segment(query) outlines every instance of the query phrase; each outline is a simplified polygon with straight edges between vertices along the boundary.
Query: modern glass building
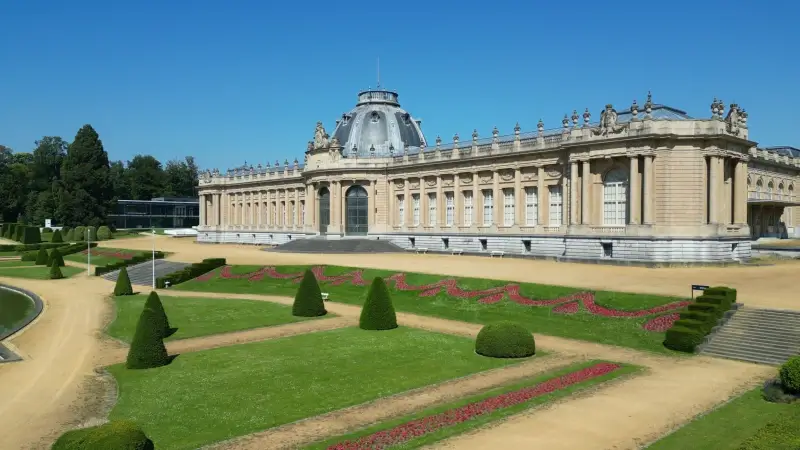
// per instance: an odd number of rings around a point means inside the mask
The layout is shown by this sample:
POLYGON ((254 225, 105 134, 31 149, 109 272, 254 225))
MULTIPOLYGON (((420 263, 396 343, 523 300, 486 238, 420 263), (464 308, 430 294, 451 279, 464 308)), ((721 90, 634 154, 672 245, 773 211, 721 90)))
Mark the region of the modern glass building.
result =
POLYGON ((126 228, 190 228, 199 224, 199 200, 188 198, 175 198, 161 197, 150 200, 119 200, 113 213, 109 217, 117 229, 126 228))

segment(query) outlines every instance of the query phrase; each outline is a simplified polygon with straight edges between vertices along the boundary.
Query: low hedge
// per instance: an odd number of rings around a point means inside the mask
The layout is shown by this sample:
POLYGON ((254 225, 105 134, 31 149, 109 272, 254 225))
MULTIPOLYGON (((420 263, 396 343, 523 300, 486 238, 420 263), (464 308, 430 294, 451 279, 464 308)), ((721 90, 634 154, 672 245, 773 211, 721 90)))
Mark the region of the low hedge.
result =
MULTIPOLYGON (((62 256, 78 253, 82 251, 87 249, 87 243, 76 243, 74 244, 67 245, 63 247, 59 247, 59 251, 62 256)), ((89 247, 93 248, 97 247, 97 243, 93 242, 88 244, 89 247)))
POLYGON ((704 341, 706 336, 710 334, 719 321, 732 307, 736 302, 736 290, 728 287, 713 287, 705 290, 704 294, 696 298, 696 301, 680 312, 680 317, 666 333, 664 343, 665 347, 679 351, 691 353, 704 341))
POLYGON ((156 279, 156 284, 157 288, 165 288, 168 281, 172 287, 173 286, 185 282, 200 276, 226 264, 226 260, 223 258, 208 258, 199 263, 194 263, 181 270, 156 279))
POLYGON ((162 259, 166 256, 162 251, 156 251, 154 255, 152 251, 146 251, 134 256, 130 259, 110 263, 103 266, 99 266, 95 267, 95 276, 97 276, 129 266, 141 263, 153 259, 162 259))
POLYGON ((0 245, 0 252, 15 252, 20 253, 33 250, 37 250, 41 248, 49 249, 69 245, 64 243, 46 243, 26 244, 22 244, 0 245))
POLYGON ((113 421, 102 425, 69 431, 63 434, 52 446, 52 450, 151 450, 155 448, 153 443, 135 423, 128 421, 113 421))

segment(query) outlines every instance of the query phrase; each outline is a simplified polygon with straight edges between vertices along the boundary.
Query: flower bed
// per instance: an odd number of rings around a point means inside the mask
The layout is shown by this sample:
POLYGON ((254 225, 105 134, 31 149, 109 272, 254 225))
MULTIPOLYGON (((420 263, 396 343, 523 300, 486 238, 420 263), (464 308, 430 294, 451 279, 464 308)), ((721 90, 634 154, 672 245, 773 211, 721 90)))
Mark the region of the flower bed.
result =
POLYGON ((502 409, 512 407, 529 401, 535 398, 555 392, 583 382, 591 380, 611 373, 621 368, 618 364, 602 362, 592 366, 527 387, 491 397, 456 408, 447 410, 441 413, 424 417, 401 424, 393 428, 381 431, 353 440, 345 441, 329 446, 327 450, 361 450, 389 448, 438 431, 502 409))
MULTIPOLYGON (((514 283, 483 290, 465 290, 458 287, 456 278, 445 278, 433 283, 417 286, 407 283, 405 273, 396 273, 385 278, 386 283, 394 283, 394 288, 401 291, 417 291, 419 297, 432 297, 443 292, 452 297, 463 299, 476 299, 480 304, 495 304, 507 298, 511 301, 523 306, 554 307, 552 311, 558 314, 575 314, 583 309, 590 314, 610 318, 638 318, 665 313, 646 322, 642 326, 645 330, 655 332, 665 332, 679 318, 674 312, 688 305, 690 301, 682 301, 645 309, 631 311, 615 309, 596 304, 593 292, 581 292, 553 299, 541 300, 526 297, 520 293, 520 285, 514 283)), ((207 281, 217 277, 224 279, 245 279, 251 281, 259 281, 267 277, 275 279, 291 280, 298 284, 304 273, 282 273, 272 266, 264 266, 253 272, 242 274, 234 274, 231 266, 225 266, 218 272, 210 272, 198 278, 197 281, 207 281)), ((363 270, 358 269, 347 273, 331 276, 325 275, 325 266, 313 266, 312 270, 319 282, 326 282, 333 286, 349 283, 356 286, 367 286, 368 282, 363 278, 363 270)))

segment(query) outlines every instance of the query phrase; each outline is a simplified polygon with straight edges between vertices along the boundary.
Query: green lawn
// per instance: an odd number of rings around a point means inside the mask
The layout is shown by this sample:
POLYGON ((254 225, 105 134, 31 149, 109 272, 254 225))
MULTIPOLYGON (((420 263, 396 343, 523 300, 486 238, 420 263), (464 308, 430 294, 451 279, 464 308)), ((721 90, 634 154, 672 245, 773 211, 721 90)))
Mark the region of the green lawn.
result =
MULTIPOLYGON (((577 314, 567 315, 552 312, 552 307, 528 306, 515 303, 506 298, 495 304, 482 304, 477 301, 480 297, 458 298, 450 296, 442 289, 435 296, 421 297, 419 291, 403 291, 395 289, 394 283, 388 283, 395 308, 402 311, 475 323, 489 323, 501 320, 513 320, 524 324, 533 332, 666 353, 673 353, 663 347, 664 333, 645 331, 641 325, 654 316, 639 318, 609 318, 588 313, 583 308, 577 314)), ((208 281, 193 280, 173 287, 178 290, 193 291, 264 294, 293 296, 298 285, 287 279, 274 279, 266 276, 260 281, 249 281, 245 279, 222 279, 216 276, 208 281)), ((595 291, 596 302, 601 305, 622 310, 633 310, 644 309, 686 299, 653 295, 595 291)), ((322 281, 323 291, 330 293, 330 301, 362 305, 366 297, 367 287, 354 286, 348 282, 337 286, 322 281)), ((540 300, 553 299, 582 291, 579 289, 557 286, 519 283, 521 295, 540 300)), ((507 285, 512 282, 469 278, 457 278, 459 288, 466 290, 480 290, 507 285)), ((410 273, 405 280, 411 285, 423 285, 440 281, 444 276, 410 273)), ((397 272, 391 271, 364 269, 363 278, 368 281, 377 276, 387 277, 397 272)), ((350 272, 357 269, 329 265, 324 273, 328 276, 350 272)), ((260 266, 233 266, 233 271, 236 275, 256 271, 260 266)), ((279 266, 278 271, 285 273, 297 273, 305 270, 304 266, 279 266)), ((216 269, 214 273, 218 273, 223 269, 216 269)))
POLYGON ((367 331, 356 328, 346 328, 179 355, 169 366, 146 370, 126 370, 122 364, 108 368, 116 378, 119 389, 119 400, 110 415, 111 419, 130 419, 140 424, 159 450, 194 449, 210 443, 251 433, 423 386, 514 363, 520 361, 488 358, 474 353, 474 340, 404 327, 388 331, 367 331))
MULTIPOLYGON (((7 277, 45 280, 49 279, 49 267, 43 266, 34 266, 32 267, 8 268, 0 268, 0 277, 7 277)), ((67 266, 59 268, 66 279, 81 272, 85 272, 85 269, 67 266)))
MULTIPOLYGON (((309 319, 292 316, 290 307, 262 301, 250 300, 206 298, 172 297, 161 295, 161 299, 172 327, 178 330, 166 340, 181 339, 283 324, 293 323, 309 319)), ((130 342, 147 296, 143 295, 114 297, 116 313, 115 319, 107 329, 109 335, 126 342, 130 342)), ((331 313, 321 317, 332 317, 331 313)))
POLYGON ((0 260, 0 268, 7 267, 21 267, 34 266, 36 261, 30 261, 10 260, 0 260))
MULTIPOLYGON (((119 256, 126 255, 132 257, 143 252, 139 250, 122 249, 103 247, 96 247, 91 250, 91 264, 97 266, 102 266, 111 263, 115 263, 126 259, 119 256)), ((83 252, 75 253, 70 255, 64 256, 64 259, 75 262, 86 263, 88 256, 85 249, 83 252)))
MULTIPOLYGON (((796 423, 800 423, 800 404, 778 404, 765 401, 761 396, 761 386, 726 404, 706 415, 698 418, 646 448, 650 450, 739 450, 742 444, 768 423, 790 414, 796 417, 796 423)), ((777 449, 793 450, 799 447, 782 447, 775 443, 775 447, 762 447, 777 449)))
MULTIPOLYGON (((484 415, 480 415, 453 426, 442 428, 437 431, 392 447, 405 449, 418 448, 470 431, 491 422, 496 421, 520 412, 570 395, 574 393, 622 376, 631 374, 641 370, 635 366, 621 364, 621 368, 611 373, 564 388, 545 395, 532 398, 526 402, 493 411, 484 415)), ((364 436, 391 429, 412 421, 435 415, 492 397, 520 390, 594 365, 603 361, 589 361, 578 363, 519 382, 497 388, 475 395, 465 397, 458 400, 385 422, 351 433, 335 437, 306 447, 309 450, 322 450, 346 441, 354 441, 364 436)))

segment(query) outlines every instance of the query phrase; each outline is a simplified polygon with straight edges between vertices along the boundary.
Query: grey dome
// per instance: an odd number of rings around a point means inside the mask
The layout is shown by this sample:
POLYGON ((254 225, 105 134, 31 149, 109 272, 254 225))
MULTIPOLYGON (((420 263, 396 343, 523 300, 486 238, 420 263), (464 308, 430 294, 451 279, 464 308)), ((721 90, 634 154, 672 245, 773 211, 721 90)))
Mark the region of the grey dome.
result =
POLYGON ((426 146, 426 141, 420 127, 421 122, 411 117, 409 113, 401 109, 397 99, 398 93, 386 90, 367 90, 359 93, 357 106, 337 120, 333 135, 339 142, 342 147, 342 156, 347 157, 385 157, 402 154, 405 148, 418 148, 426 146))

